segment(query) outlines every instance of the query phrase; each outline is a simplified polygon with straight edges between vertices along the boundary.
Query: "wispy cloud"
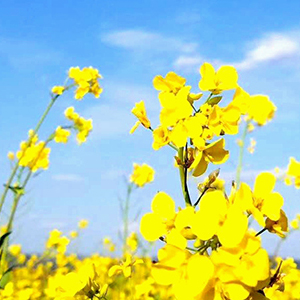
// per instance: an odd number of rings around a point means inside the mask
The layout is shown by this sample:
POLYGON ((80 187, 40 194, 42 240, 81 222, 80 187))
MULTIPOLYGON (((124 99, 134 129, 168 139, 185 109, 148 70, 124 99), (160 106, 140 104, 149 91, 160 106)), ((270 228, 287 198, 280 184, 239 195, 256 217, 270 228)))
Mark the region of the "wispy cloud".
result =
POLYGON ((57 174, 52 176, 52 179, 58 181, 75 182, 80 182, 84 181, 84 178, 76 174, 57 174))
POLYGON ((42 65, 49 64, 58 63, 62 61, 63 57, 61 53, 37 42, 10 38, 6 38, 0 37, 0 56, 7 60, 13 67, 20 69, 31 67, 36 67, 42 65))
POLYGON ((120 47, 128 50, 137 51, 141 51, 162 52, 166 51, 177 52, 189 53, 195 51, 197 47, 197 43, 191 42, 187 42, 181 39, 175 37, 171 37, 158 33, 147 31, 135 29, 130 29, 126 30, 115 31, 101 35, 101 41, 110 45, 120 47))
POLYGON ((200 65, 205 61, 201 56, 197 55, 193 55, 189 56, 185 55, 181 55, 175 60, 173 64, 175 69, 177 69, 190 73, 196 72, 199 68, 200 65))
POLYGON ((266 34, 261 38, 250 43, 249 50, 245 53, 245 57, 242 61, 234 63, 234 64, 238 69, 243 70, 251 69, 257 67, 259 64, 271 62, 278 62, 299 57, 300 57, 300 34, 296 32, 289 33, 272 33, 266 34))

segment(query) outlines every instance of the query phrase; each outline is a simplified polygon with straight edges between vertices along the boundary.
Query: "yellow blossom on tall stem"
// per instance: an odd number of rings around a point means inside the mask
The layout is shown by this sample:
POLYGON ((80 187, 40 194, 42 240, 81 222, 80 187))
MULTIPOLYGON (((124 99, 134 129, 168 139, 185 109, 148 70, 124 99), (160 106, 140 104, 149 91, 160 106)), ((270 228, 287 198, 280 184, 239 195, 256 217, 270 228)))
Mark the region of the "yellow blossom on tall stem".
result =
POLYGON ((186 82, 186 79, 178 75, 174 72, 169 72, 164 78, 160 75, 156 76, 153 80, 153 85, 155 89, 160 91, 163 92, 167 92, 175 94, 182 88, 183 88, 186 82))
POLYGON ((202 78, 199 83, 199 88, 203 91, 209 91, 214 94, 220 94, 222 91, 234 89, 238 87, 237 80, 238 82, 238 75, 234 67, 230 66, 223 66, 216 72, 213 66, 206 62, 201 66, 200 71, 202 78))
POLYGON ((191 169, 193 169, 193 176, 199 176, 203 174, 206 170, 208 166, 209 162, 216 164, 221 164, 225 162, 228 158, 229 156, 229 151, 228 151, 224 149, 225 143, 225 139, 221 139, 205 146, 204 145, 202 149, 197 149, 196 152, 196 156, 194 161, 192 165, 191 164, 191 169))
POLYGON ((248 212, 252 214, 254 218, 261 226, 265 226, 265 222, 264 217, 268 217, 271 221, 279 221, 281 214, 281 209, 284 203, 284 198, 277 192, 273 192, 276 181, 276 177, 272 173, 264 172, 257 176, 255 181, 253 194, 248 184, 243 183, 241 184, 240 191, 243 196, 243 200, 244 206, 248 212))
POLYGON ((155 172, 153 168, 146 164, 145 163, 141 165, 134 163, 133 166, 134 169, 133 172, 130 177, 130 181, 134 183, 139 187, 143 187, 144 185, 153 181, 155 172))
POLYGON ((84 219, 80 220, 78 223, 78 227, 81 229, 85 229, 88 225, 89 224, 88 220, 84 219))
POLYGON ((151 128, 151 124, 147 116, 144 102, 143 101, 139 101, 141 102, 136 103, 134 108, 133 108, 131 112, 135 115, 138 119, 137 123, 134 125, 130 131, 131 134, 135 131, 140 124, 141 124, 146 128, 151 128))
POLYGON ((88 93, 92 93, 96 98, 98 98, 102 92, 102 89, 99 84, 98 79, 102 79, 102 76, 100 75, 98 70, 91 67, 86 67, 81 70, 79 67, 72 67, 69 71, 69 78, 73 79, 75 84, 77 88, 75 92, 75 99, 80 100, 88 93))
POLYGON ((70 131, 65 129, 60 126, 58 127, 57 128, 55 132, 54 141, 57 143, 67 143, 68 139, 70 135, 70 131))
POLYGON ((131 277, 132 273, 133 267, 139 264, 143 264, 144 263, 142 259, 133 260, 131 255, 127 255, 125 261, 123 262, 119 265, 115 265, 110 268, 108 272, 108 276, 111 277, 115 275, 123 273, 124 277, 127 278, 131 277))

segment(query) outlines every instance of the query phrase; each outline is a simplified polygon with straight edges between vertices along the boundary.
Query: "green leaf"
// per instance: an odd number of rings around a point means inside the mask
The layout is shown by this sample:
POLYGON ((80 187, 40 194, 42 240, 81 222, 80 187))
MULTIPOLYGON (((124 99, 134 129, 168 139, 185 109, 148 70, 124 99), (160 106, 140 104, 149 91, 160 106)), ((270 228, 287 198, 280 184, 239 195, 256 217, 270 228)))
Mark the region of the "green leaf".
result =
POLYGON ((13 265, 12 267, 11 267, 5 271, 3 275, 0 280, 0 289, 4 289, 7 283, 11 281, 12 274, 11 273, 11 272, 14 267, 13 265))
POLYGON ((4 234, 0 237, 0 250, 5 240, 11 233, 12 232, 8 232, 4 234))
POLYGON ((223 96, 217 96, 212 98, 211 98, 207 101, 205 102, 208 104, 212 106, 216 105, 217 104, 221 101, 222 97, 223 96))

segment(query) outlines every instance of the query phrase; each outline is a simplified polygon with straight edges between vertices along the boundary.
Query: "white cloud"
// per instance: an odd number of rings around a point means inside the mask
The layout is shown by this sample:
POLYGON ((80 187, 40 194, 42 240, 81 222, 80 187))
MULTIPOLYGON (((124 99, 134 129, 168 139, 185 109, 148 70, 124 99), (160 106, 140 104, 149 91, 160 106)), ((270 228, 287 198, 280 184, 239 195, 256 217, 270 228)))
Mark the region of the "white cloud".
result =
POLYGON ((185 53, 189 53, 195 51, 197 47, 197 43, 189 43, 182 40, 182 39, 170 37, 159 33, 155 33, 142 30, 131 29, 125 30, 115 31, 101 35, 102 42, 129 50, 136 51, 146 51, 157 52, 170 51, 175 52, 179 51, 185 53))
POLYGON ((299 57, 300 53, 300 38, 299 34, 295 33, 289 33, 285 34, 279 33, 270 33, 272 34, 267 34, 262 38, 251 43, 251 47, 245 55, 245 58, 241 61, 234 64, 238 69, 242 70, 251 69, 255 67, 259 64, 268 62, 281 61, 292 58, 299 57))
POLYGON ((45 46, 33 41, 29 41, 9 38, 0 37, 0 56, 4 57, 13 67, 17 68, 21 68, 36 67, 41 65, 57 63, 62 61, 63 57, 58 51, 50 49, 48 46, 45 46))
POLYGON ((201 56, 197 55, 190 56, 182 55, 178 57, 173 64, 176 69, 178 69, 182 70, 186 72, 194 72, 198 71, 200 66, 204 61, 204 60, 201 56))
POLYGON ((84 181, 84 178, 76 174, 57 174, 52 176, 52 179, 58 181, 75 182, 80 182, 84 181))

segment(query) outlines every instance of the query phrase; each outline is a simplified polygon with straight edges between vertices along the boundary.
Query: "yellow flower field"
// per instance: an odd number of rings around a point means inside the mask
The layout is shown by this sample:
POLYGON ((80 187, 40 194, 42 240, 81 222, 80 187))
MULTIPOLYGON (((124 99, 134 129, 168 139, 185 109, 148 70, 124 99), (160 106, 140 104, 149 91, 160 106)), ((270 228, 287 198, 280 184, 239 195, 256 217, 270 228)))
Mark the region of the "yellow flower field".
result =
POLYGON ((242 181, 245 151, 255 152, 256 143, 253 134, 276 118, 276 104, 266 95, 257 94, 251 95, 240 86, 238 73, 233 66, 225 65, 216 70, 211 63, 206 62, 199 67, 198 86, 191 87, 185 78, 171 71, 163 76, 154 76, 153 83, 161 109, 158 118, 160 124, 153 124, 146 113, 147 101, 137 102, 131 112, 138 120, 128 132, 133 135, 137 129, 153 137, 152 149, 159 152, 164 146, 170 149, 169 163, 174 166, 173 170, 178 176, 182 193, 180 199, 173 199, 161 181, 161 189, 146 203, 148 210, 139 220, 139 230, 134 231, 129 227, 132 195, 137 189, 147 189, 147 185, 156 179, 155 170, 146 163, 140 164, 133 162, 133 169, 126 182, 127 191, 124 200, 119 201, 122 215, 122 232, 118 243, 116 237, 105 237, 102 242, 107 255, 95 254, 85 257, 71 251, 71 246, 89 227, 89 219, 78 220, 78 226, 68 233, 53 228, 45 244, 44 252, 39 255, 28 255, 22 251, 22 245, 12 243, 11 238, 20 201, 28 192, 28 184, 35 175, 49 168, 52 144, 57 143, 67 144, 74 135, 79 146, 85 143, 93 133, 93 121, 77 113, 76 106, 88 93, 101 100, 103 79, 97 69, 90 67, 70 67, 65 83, 52 86, 49 103, 34 129, 29 129, 27 140, 21 142, 18 150, 7 149, 11 170, 7 180, 4 184, 0 200, 0 217, 4 220, 3 206, 12 198, 12 203, 6 223, 1 227, 0 250, 0 299, 13 300, 132 299, 151 300, 248 300, 279 299, 300 300, 300 270, 293 258, 282 258, 278 256, 279 247, 295 232, 300 230, 300 206, 293 219, 289 220, 284 210, 288 202, 278 191, 278 181, 284 182, 290 188, 300 189, 300 157, 298 152, 291 158, 284 173, 279 172, 274 161, 274 171, 264 171, 257 175, 253 187, 242 181), (46 138, 40 139, 42 127, 54 107, 66 93, 74 93, 73 105, 63 111, 65 122, 56 126, 46 138), (238 143, 239 153, 235 181, 225 182, 222 178, 222 168, 232 153, 225 145, 229 135, 239 137, 238 143), (267 235, 277 235, 280 239, 274 255, 267 252, 261 245, 267 235), (197 197, 193 196, 192 189, 197 189, 197 197), (250 147, 246 142, 251 134, 250 147), (122 255, 114 255, 117 248, 122 255))

